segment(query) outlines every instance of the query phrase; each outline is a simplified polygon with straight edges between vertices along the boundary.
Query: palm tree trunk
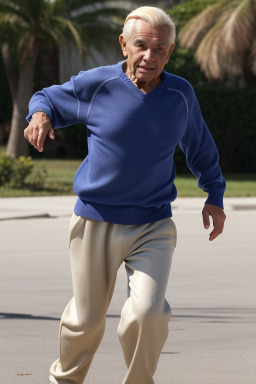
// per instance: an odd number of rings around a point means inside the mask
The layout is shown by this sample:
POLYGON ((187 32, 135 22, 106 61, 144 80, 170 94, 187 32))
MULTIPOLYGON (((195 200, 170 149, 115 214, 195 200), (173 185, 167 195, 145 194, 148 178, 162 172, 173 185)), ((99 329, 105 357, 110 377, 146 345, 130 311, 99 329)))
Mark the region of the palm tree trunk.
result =
POLYGON ((7 149, 6 152, 16 158, 20 156, 27 156, 29 151, 28 144, 24 137, 24 130, 27 125, 25 118, 28 113, 28 104, 33 92, 33 85, 35 66, 36 59, 38 50, 35 43, 35 39, 31 38, 29 45, 20 58, 19 75, 16 94, 13 98, 13 110, 10 133, 7 145, 7 149))
POLYGON ((40 49, 37 60, 40 72, 41 84, 41 88, 48 87, 54 84, 59 84, 59 52, 58 47, 54 41, 50 39, 48 39, 41 43, 40 49))

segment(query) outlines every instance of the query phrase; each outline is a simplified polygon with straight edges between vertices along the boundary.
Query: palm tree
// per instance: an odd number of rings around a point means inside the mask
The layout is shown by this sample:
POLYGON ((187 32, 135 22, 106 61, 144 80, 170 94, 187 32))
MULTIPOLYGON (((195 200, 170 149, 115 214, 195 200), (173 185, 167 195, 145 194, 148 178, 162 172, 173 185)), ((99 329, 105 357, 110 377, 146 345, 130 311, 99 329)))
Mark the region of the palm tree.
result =
POLYGON ((244 82, 250 85, 256 85, 256 0, 222 0, 208 7, 202 12, 185 25, 181 31, 180 36, 180 44, 184 47, 196 50, 196 58, 200 65, 203 72, 210 81, 222 81, 226 78, 233 83, 238 77, 242 78, 244 82))
POLYGON ((84 1, 78 0, 0 0, 0 42, 2 55, 12 97, 13 105, 13 110, 10 133, 6 151, 13 156, 28 155, 28 145, 23 136, 23 132, 26 125, 25 117, 27 114, 28 102, 33 93, 35 65, 39 55, 46 46, 60 48, 66 46, 69 41, 73 41, 81 55, 85 52, 85 44, 89 40, 91 44, 96 39, 102 45, 107 30, 119 24, 118 16, 122 10, 132 6, 132 2, 128 2, 122 7, 123 2, 116 0, 110 2, 102 0, 96 3, 91 0, 84 1), (100 35, 95 33, 96 27, 100 31, 100 35), (80 8, 82 3, 85 8, 80 8))
POLYGON ((7 152, 16 157, 22 155, 26 155, 28 151, 28 146, 23 136, 23 132, 26 125, 25 117, 27 113, 27 106, 30 98, 33 92, 33 86, 35 66, 36 61, 41 45, 45 40, 49 39, 59 42, 63 40, 65 35, 74 39, 80 52, 82 48, 82 41, 79 32, 78 26, 73 22, 61 16, 60 11, 60 2, 53 2, 42 0, 1 0, 0 5, 0 35, 2 54, 13 102, 13 110, 10 134, 7 146, 7 152))

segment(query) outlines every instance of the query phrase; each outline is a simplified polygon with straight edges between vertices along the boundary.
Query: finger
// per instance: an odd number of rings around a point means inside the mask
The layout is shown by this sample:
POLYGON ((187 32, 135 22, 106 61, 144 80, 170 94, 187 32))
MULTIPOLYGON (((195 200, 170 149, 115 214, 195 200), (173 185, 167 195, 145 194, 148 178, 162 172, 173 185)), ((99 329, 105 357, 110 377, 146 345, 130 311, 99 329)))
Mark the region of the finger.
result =
POLYGON ((223 231, 220 231, 215 228, 210 234, 209 236, 209 240, 212 241, 219 236, 222 232, 223 231))
POLYGON ((24 131, 24 136, 28 141, 31 145, 35 147, 35 146, 37 139, 36 140, 37 136, 37 130, 31 128, 30 124, 24 131))
POLYGON ((50 138, 50 139, 54 140, 55 138, 55 133, 53 129, 51 128, 48 133, 48 135, 50 138))
POLYGON ((37 127, 31 127, 30 140, 31 145, 33 145, 35 149, 39 149, 37 147, 37 144, 39 132, 37 127))
POLYGON ((218 231, 214 229, 210 234, 209 237, 209 241, 212 241, 220 234, 217 232, 218 231))
POLYGON ((39 132, 37 139, 37 146, 36 146, 39 152, 42 152, 43 150, 44 143, 47 135, 48 133, 48 131, 43 129, 40 129, 39 132))
POLYGON ((28 126, 24 131, 24 138, 25 136, 26 140, 30 141, 28 142, 31 143, 33 139, 31 133, 30 126, 28 126))
POLYGON ((220 235, 223 231, 224 226, 224 222, 221 220, 215 220, 217 221, 213 222, 214 229, 213 230, 210 234, 209 236, 209 240, 211 241, 213 240, 220 235))
POLYGON ((24 136, 28 141, 28 126, 24 131, 24 136))
POLYGON ((202 213, 203 217, 203 224, 205 229, 209 229, 210 225, 209 211, 208 213, 208 211, 204 209, 202 213))

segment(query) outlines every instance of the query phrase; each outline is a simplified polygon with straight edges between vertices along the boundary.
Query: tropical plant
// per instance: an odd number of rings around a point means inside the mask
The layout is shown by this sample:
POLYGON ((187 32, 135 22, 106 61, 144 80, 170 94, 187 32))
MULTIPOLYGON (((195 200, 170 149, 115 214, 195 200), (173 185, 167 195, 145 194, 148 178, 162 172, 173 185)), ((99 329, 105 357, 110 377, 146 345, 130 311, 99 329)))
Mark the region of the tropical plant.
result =
POLYGON ((207 78, 211 81, 222 81, 226 79, 233 82, 240 78, 245 83, 251 85, 256 85, 256 0, 221 0, 206 9, 186 24, 182 29, 179 37, 181 46, 196 50, 196 58, 207 78))
POLYGON ((82 42, 77 25, 69 20, 60 16, 60 2, 53 2, 42 0, 1 0, 0 5, 0 38, 2 51, 2 55, 12 97, 13 106, 13 110, 10 134, 6 152, 16 157, 27 154, 27 144, 23 136, 23 131, 26 125, 25 118, 27 111, 27 105, 33 91, 33 86, 35 63, 42 43, 47 39, 52 39, 57 42, 63 41, 65 36, 72 36, 80 50, 82 49, 82 42))
POLYGON ((3 151, 0 155, 0 186, 1 186, 9 182, 11 179, 14 172, 13 170, 14 164, 14 159, 10 156, 4 152, 3 151))
POLYGON ((189 20, 190 20, 198 14, 202 12, 204 9, 210 5, 215 4, 217 0, 188 0, 190 1, 183 2, 183 1, 179 4, 175 6, 171 9, 169 11, 170 16, 173 18, 176 28, 178 31, 187 24, 189 20))
POLYGON ((176 28, 177 35, 176 46, 174 51, 169 62, 166 67, 166 70, 176 75, 186 78, 194 87, 200 84, 201 85, 207 82, 207 80, 201 70, 199 65, 196 61, 194 56, 194 52, 190 49, 184 48, 180 46, 179 35, 180 30, 194 17, 201 12, 208 6, 216 3, 216 0, 198 0, 196 1, 191 1, 183 2, 168 10, 168 13, 174 21, 176 28))
POLYGON ((132 7, 132 2, 126 2, 122 7, 122 2, 117 0, 109 2, 102 0, 96 3, 91 0, 84 1, 78 0, 0 0, 0 42, 3 60, 8 80, 12 98, 13 108, 11 127, 7 148, 7 153, 15 157, 28 154, 28 146, 23 136, 23 132, 26 125, 25 117, 27 114, 28 102, 33 93, 34 85, 35 64, 40 54, 47 46, 56 51, 61 47, 68 46, 68 42, 73 41, 81 55, 85 52, 85 43, 89 41, 91 43, 97 41, 99 45, 104 43, 104 39, 109 31, 118 25, 120 12, 128 7, 132 7))

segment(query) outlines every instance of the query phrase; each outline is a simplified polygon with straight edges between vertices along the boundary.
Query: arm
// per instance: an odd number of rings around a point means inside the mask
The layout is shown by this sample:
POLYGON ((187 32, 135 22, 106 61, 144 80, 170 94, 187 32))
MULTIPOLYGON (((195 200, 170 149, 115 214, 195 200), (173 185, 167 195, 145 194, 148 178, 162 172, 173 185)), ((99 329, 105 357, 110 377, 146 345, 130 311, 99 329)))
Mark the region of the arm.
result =
POLYGON ((209 240, 212 241, 223 231, 224 223, 226 217, 223 210, 223 197, 226 185, 219 164, 219 156, 216 146, 207 126, 201 114, 199 104, 193 90, 188 102, 188 120, 186 129, 180 142, 180 146, 186 157, 187 164, 192 173, 198 178, 198 186, 208 193, 208 197, 203 210, 203 221, 205 229, 209 229, 210 225, 209 217, 212 217, 214 228, 210 235, 209 240))
POLYGON ((79 122, 79 100, 76 95, 74 87, 74 77, 72 77, 70 81, 60 86, 56 85, 46 88, 39 92, 36 92, 31 99, 29 105, 29 114, 26 119, 30 123, 24 132, 24 136, 38 151, 42 152, 45 140, 47 135, 52 139, 56 138, 52 128, 59 128, 79 122))

